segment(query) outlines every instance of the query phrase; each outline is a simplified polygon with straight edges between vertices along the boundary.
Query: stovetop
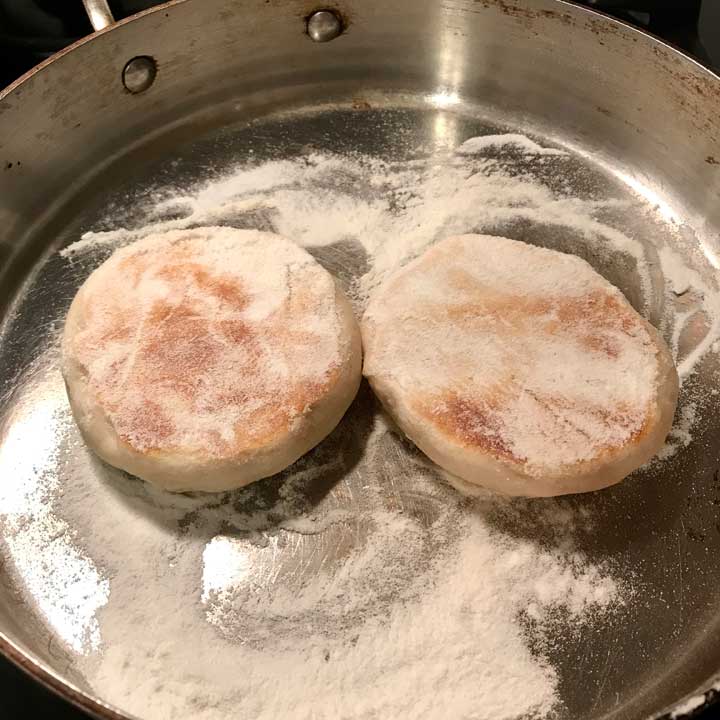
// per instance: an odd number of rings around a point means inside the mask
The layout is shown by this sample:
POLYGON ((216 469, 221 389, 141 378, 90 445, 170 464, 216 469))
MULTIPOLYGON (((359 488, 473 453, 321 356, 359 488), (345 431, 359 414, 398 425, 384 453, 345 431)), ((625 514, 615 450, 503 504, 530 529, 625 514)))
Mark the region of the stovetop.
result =
MULTIPOLYGON (((71 2, 52 0, 0 0, 0 89, 35 65, 92 30, 79 0, 71 2)), ((714 69, 720 70, 720 0, 585 0, 578 3, 604 11, 641 27, 677 46, 714 69)), ((38 718, 57 720, 88 720, 88 716, 57 697, 0 657, 0 720, 26 720, 38 718)), ((159 3, 146 0, 111 0, 110 4, 116 18, 121 18, 159 3)), ((720 711, 710 709, 696 720, 720 719, 720 711)))

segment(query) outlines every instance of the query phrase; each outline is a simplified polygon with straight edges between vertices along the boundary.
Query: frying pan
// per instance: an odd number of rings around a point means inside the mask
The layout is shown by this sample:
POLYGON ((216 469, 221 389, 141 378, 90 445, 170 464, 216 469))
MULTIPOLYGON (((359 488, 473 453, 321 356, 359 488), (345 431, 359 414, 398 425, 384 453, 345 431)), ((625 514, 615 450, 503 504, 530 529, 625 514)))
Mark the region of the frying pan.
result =
MULTIPOLYGON (((57 335, 72 295, 99 259, 69 264, 57 252, 89 229, 108 229, 103 209, 124 207, 131 216, 136 189, 187 183, 195 174, 248 159, 251 148, 296 156, 306 147, 361 151, 390 159, 401 152, 399 137, 432 148, 440 133, 446 146, 473 135, 518 131, 569 150, 578 169, 568 183, 612 183, 618 196, 631 200, 615 219, 652 249, 669 224, 674 250, 713 288, 720 256, 720 78, 676 50, 624 24, 560 0, 334 0, 325 6, 303 0, 177 0, 113 24, 104 3, 85 2, 97 31, 44 63, 0 93, 0 516, 4 520, 0 576, 0 650, 34 677, 99 718, 125 718, 122 708, 110 707, 78 668, 72 630, 102 581, 87 577, 82 601, 70 604, 62 591, 72 579, 70 543, 85 541, 73 529, 53 530, 52 503, 71 472, 86 474, 90 488, 106 470, 90 464, 66 414, 57 364, 57 335)), ((596 514, 595 532, 584 549, 596 557, 609 557, 635 575, 638 590, 631 612, 555 656, 566 716, 578 718, 643 718, 692 712, 715 699, 720 668, 720 456, 720 402, 715 394, 717 361, 711 352, 699 364, 687 387, 699 398, 692 442, 661 466, 608 491, 570 501, 596 514)), ((627 269, 608 267, 605 274, 639 307, 638 288, 627 269)), ((110 508, 87 501, 87 520, 101 530, 110 508)), ((324 261, 340 275, 354 260, 341 252, 324 261)), ((392 472, 401 479, 408 466, 399 460, 392 472)), ((530 240, 549 244, 545 228, 530 240)), ((363 484, 356 474, 338 482, 363 484)), ((657 322, 658 308, 642 307, 657 322)))

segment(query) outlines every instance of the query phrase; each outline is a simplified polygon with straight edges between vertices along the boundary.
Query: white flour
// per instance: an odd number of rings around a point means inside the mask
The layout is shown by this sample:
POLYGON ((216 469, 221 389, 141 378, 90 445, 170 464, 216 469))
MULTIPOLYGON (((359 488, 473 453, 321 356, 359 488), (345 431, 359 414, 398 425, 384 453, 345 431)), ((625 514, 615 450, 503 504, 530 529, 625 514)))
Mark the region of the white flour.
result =
MULTIPOLYGON (((561 507, 536 519, 553 527, 566 544, 554 543, 545 548, 526 538, 509 536, 496 527, 492 515, 514 511, 507 501, 487 495, 469 508, 465 499, 420 469, 410 480, 411 497, 422 496, 439 511, 429 524, 409 513, 378 509, 377 501, 386 494, 373 470, 373 456, 387 452, 388 428, 380 416, 368 441, 365 494, 352 517, 339 515, 324 503, 313 509, 303 495, 306 480, 301 472, 288 478, 274 506, 246 516, 229 506, 233 497, 198 499, 166 496, 126 478, 102 482, 81 468, 62 496, 60 511, 91 547, 96 562, 110 573, 110 599, 99 615, 103 649, 84 658, 81 668, 102 698, 144 718, 237 718, 317 720, 328 718, 472 718, 492 720, 546 717, 560 707, 557 670, 529 648, 528 626, 553 640, 614 612, 629 598, 630 588, 614 581, 608 567, 591 563, 571 545, 571 530, 586 519, 561 507), (303 537, 277 528, 292 513, 301 513, 316 528, 311 547, 303 537), (101 517, 111 519, 98 529, 84 512, 90 502, 101 517), (330 558, 346 545, 340 562, 317 562, 316 553, 330 558)), ((263 489, 248 488, 241 497, 253 497, 263 489)), ((533 514, 516 510, 527 521, 533 514)))
POLYGON ((664 276, 673 294, 683 298, 687 304, 678 314, 671 341, 672 347, 679 361, 678 371, 682 379, 690 375, 698 362, 711 348, 720 335, 720 293, 717 288, 712 288, 702 279, 697 271, 686 266, 681 256, 670 247, 664 246, 658 251, 664 276), (684 332, 689 329, 695 334, 689 348, 681 355, 680 343, 684 332), (705 327, 700 330, 696 327, 698 319, 705 327))
MULTIPOLYGON (((511 174, 500 160, 469 154, 449 155, 443 160, 390 163, 374 158, 314 154, 296 161, 270 161, 259 166, 243 167, 219 180, 207 182, 188 195, 159 196, 157 202, 147 209, 147 223, 139 228, 85 234, 82 239, 62 251, 63 256, 74 257, 104 245, 119 246, 154 231, 222 223, 227 220, 257 221, 259 215, 272 229, 305 247, 323 247, 349 240, 361 245, 372 265, 356 288, 362 306, 369 292, 390 273, 436 240, 449 235, 490 230, 506 223, 521 221, 570 229, 581 239, 598 245, 596 249, 607 254, 621 253, 635 260, 644 291, 650 294, 650 283, 642 244, 596 218, 597 213, 617 205, 617 200, 581 200, 551 191, 546 185, 529 176, 511 174), (180 209, 186 213, 182 219, 161 220, 163 213, 180 209)), ((512 145, 518 136, 510 135, 512 145)))
POLYGON ((460 154, 472 154, 480 152, 489 148, 504 148, 509 146, 529 155, 540 155, 569 156, 566 151, 553 148, 545 148, 523 135, 517 134, 504 134, 500 135, 488 135, 470 138, 463 143, 458 147, 456 152, 460 154))
POLYGON ((674 709, 670 716, 672 719, 677 718, 690 716, 695 711, 701 707, 706 701, 706 694, 699 694, 691 697, 674 709))
MULTIPOLYGON (((492 520, 507 502, 495 497, 467 501, 431 476, 421 463, 400 488, 392 474, 404 451, 378 420, 358 466, 334 458, 326 467, 296 470, 275 502, 244 515, 225 498, 209 500, 157 497, 126 479, 98 482, 85 468, 77 468, 57 510, 78 532, 96 564, 110 575, 110 597, 99 615, 102 653, 90 652, 81 667, 99 696, 150 720, 188 716, 198 720, 292 718, 296 720, 452 717, 497 720, 552 715, 562 704, 558 695, 559 673, 546 656, 531 652, 533 631, 551 639, 609 616, 630 597, 632 589, 613 580, 610 567, 593 563, 576 550, 571 539, 578 523, 589 522, 558 502, 546 519, 556 540, 543 548, 523 533, 529 512, 520 513, 510 535, 492 520), (348 478, 368 477, 362 488, 342 480, 320 506, 306 500, 300 490, 339 464, 348 478), (408 510, 417 495, 435 514, 418 517, 408 510), (98 529, 83 510, 91 506, 111 522, 98 529), (337 498, 350 496, 355 511, 349 516, 337 498)), ((348 279, 359 312, 378 283, 440 238, 465 232, 508 234, 507 227, 540 227, 548 238, 565 233, 600 261, 621 258, 635 275, 646 307, 654 303, 651 265, 642 242, 607 219, 619 205, 615 198, 576 197, 527 174, 516 174, 504 153, 563 173, 573 158, 516 134, 472 139, 447 156, 393 163, 366 157, 322 154, 240 167, 223 177, 180 192, 160 192, 140 211, 139 225, 110 232, 88 233, 62 253, 71 259, 125 244, 153 231, 216 224, 273 230, 312 250, 320 260, 351 258, 358 273, 348 279)), ((681 304, 666 303, 665 328, 686 379, 718 338, 718 295, 666 250, 659 257, 669 293, 681 304), (688 340, 688 322, 705 319, 701 334, 688 340)), ((684 410, 673 442, 680 446, 689 439, 694 409, 684 410)))

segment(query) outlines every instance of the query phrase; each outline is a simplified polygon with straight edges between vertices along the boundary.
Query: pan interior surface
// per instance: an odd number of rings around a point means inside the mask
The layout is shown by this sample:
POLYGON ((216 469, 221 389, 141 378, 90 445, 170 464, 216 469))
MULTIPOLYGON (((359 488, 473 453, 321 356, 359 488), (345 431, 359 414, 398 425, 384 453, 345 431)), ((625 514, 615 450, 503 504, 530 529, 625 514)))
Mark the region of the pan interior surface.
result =
MULTIPOLYGON (((720 668, 720 523, 718 350, 720 311, 714 218, 698 224, 692 203, 670 203, 628 171, 623 145, 598 143, 557 123, 447 89, 373 89, 350 78, 351 93, 330 81, 243 105, 236 97, 200 113, 193 108, 164 130, 148 126, 146 139, 110 162, 97 159, 23 237, 22 248, 2 268, 14 291, 3 298, 0 332, 0 629, 6 638, 63 680, 129 717, 232 717, 438 717, 432 695, 450 703, 455 717, 645 718, 707 685, 720 668), (437 239, 463 232, 492 233, 579 255, 624 293, 672 346, 683 380, 676 422, 663 455, 614 488, 591 494, 539 500, 463 499, 392 426, 365 385, 336 432, 286 472, 239 491, 217 495, 169 495, 101 463, 86 449, 71 418, 59 366, 59 340, 65 315, 79 284, 116 248, 152 230, 201 226, 253 227, 283 233, 306 247, 347 289, 359 314, 376 284, 437 239), (488 661, 486 702, 469 709, 479 660, 488 661)), ((538 18, 508 13, 502 19, 525 33, 538 18)))
MULTIPOLYGON (((561 606, 535 623, 527 605, 517 620, 534 652, 556 671, 561 717, 642 717, 671 699, 701 681, 720 660, 712 639, 716 626, 714 585, 720 554, 714 515, 720 493, 711 441, 718 415, 711 384, 714 358, 708 356, 684 382, 679 414, 693 413, 692 438, 667 459, 638 472, 622 485, 600 493, 551 500, 458 502, 455 492, 385 423, 366 387, 335 434, 285 473, 241 491, 218 496, 164 495, 96 461, 84 447, 70 416, 58 364, 58 339, 66 309, 80 282, 112 250, 152 224, 188 226, 213 223, 287 231, 289 222, 307 236, 308 249, 351 290, 373 269, 367 239, 353 233, 383 231, 367 220, 379 202, 410 233, 414 217, 428 223, 416 199, 441 207, 465 186, 443 185, 479 175, 490 193, 514 190, 513 200, 485 198, 503 210, 479 215, 461 207, 429 233, 437 238, 454 229, 488 231, 584 256, 670 337, 694 290, 674 287, 655 251, 666 242, 679 253, 680 232, 657 209, 591 161, 535 137, 540 155, 516 143, 528 131, 493 124, 469 110, 449 111, 403 97, 390 106, 304 109, 221 129, 179 146, 168 156, 85 200, 87 209, 57 229, 63 245, 95 230, 68 254, 49 253, 34 269, 2 335, 3 365, 16 380, 9 411, 3 416, 2 475, 7 578, 50 637, 49 654, 68 676, 124 709, 112 673, 166 642, 169 650, 156 684, 173 682, 175 623, 162 616, 196 616, 198 627, 211 628, 221 648, 226 642, 252 657, 273 645, 273 635, 291 635, 298 644, 324 641, 329 649, 351 644, 402 605, 419 604, 417 578, 432 582, 436 565, 461 542, 462 516, 477 513, 497 537, 527 542, 569 559, 573 554, 623 588, 611 611, 594 610, 581 620, 561 606), (531 194, 541 186, 556 197, 589 203, 599 226, 586 234, 575 215, 566 220, 531 194), (128 629, 137 617, 156 617, 149 648, 129 647, 139 639, 128 629), (646 276, 612 231, 632 237, 647 254, 646 276), (468 138, 504 138, 468 156, 456 152, 468 138), (377 553, 358 574, 342 575, 363 554, 377 553), (298 595, 297 605, 276 600, 289 590, 298 595), (150 613, 145 604, 156 594, 159 603, 150 613)), ((195 686, 172 690, 178 712, 202 700, 195 686)), ((708 327, 684 329, 681 355, 688 355, 708 327)), ((568 572, 587 572, 567 559, 568 572)), ((144 658, 157 672, 158 657, 144 658)))

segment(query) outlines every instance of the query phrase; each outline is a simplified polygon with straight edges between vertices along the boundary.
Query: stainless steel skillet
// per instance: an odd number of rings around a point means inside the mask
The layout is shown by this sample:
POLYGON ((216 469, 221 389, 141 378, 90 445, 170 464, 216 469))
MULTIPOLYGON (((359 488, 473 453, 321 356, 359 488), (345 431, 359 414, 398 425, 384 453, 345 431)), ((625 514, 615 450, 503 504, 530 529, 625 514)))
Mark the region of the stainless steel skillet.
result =
MULTIPOLYGON (((296 155, 305 147, 326 147, 339 152, 357 149, 391 158, 403 154, 408 139, 440 149, 472 135, 517 129, 571 149, 579 169, 569 182, 611 184, 618 196, 641 199, 621 221, 650 247, 664 233, 663 222, 671 222, 677 251, 708 284, 715 284, 720 245, 720 79, 674 49, 620 23, 558 0, 341 1, 326 8, 301 1, 188 0, 168 4, 108 27, 54 57, 0 94, 0 449, 0 516, 8 517, 24 502, 36 518, 64 478, 56 450, 70 431, 43 408, 58 386, 48 385, 58 327, 71 296, 91 267, 62 263, 56 251, 88 229, 103 228, 103 208, 132 196, 132 188, 187 182, 200 168, 225 167, 260 144, 296 155), (307 22, 319 8, 333 11, 325 16, 307 22)), ((568 717, 642 718, 677 708, 697 707, 711 697, 720 665, 720 498, 716 360, 710 353, 699 366, 691 384, 699 399, 692 443, 648 478, 578 502, 597 513, 597 529, 585 551, 613 558, 637 574, 642 597, 623 626, 585 638, 557 658, 568 717)), ((79 605, 62 614, 53 598, 55 587, 28 570, 34 549, 13 541, 6 524, 0 575, 0 645, 6 654, 52 688, 101 717, 125 717, 106 706, 77 668, 70 626, 83 610, 79 605)), ((631 272, 620 266, 604 270, 638 304, 640 291, 631 272)), ((52 530, 37 536, 50 546, 58 540, 52 530)), ((655 322, 661 308, 645 308, 655 322)))

